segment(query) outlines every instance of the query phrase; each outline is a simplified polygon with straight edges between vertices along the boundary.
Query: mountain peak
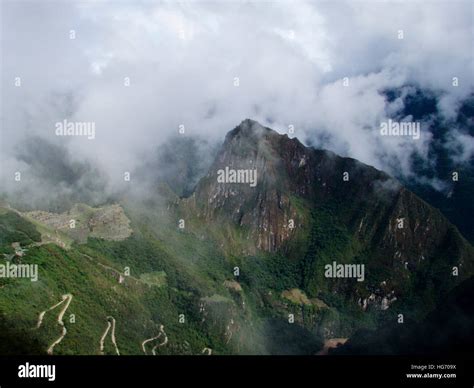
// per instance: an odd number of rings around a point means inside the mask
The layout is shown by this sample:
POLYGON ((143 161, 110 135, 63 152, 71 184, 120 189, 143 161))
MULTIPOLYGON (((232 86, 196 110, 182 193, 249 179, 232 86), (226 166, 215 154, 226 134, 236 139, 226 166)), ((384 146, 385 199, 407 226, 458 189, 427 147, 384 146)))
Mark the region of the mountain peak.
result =
POLYGON ((276 132, 262 125, 257 121, 248 118, 243 120, 239 125, 229 132, 226 137, 226 141, 240 136, 245 137, 260 138, 263 134, 276 133, 276 132))
MULTIPOLYGON (((236 229, 242 227, 246 234, 244 240, 253 243, 246 247, 247 251, 253 247, 266 251, 275 251, 293 239, 297 229, 309 234, 308 214, 322 213, 321 217, 332 217, 323 212, 332 209, 348 231, 356 238, 377 239, 383 237, 376 244, 387 245, 388 255, 398 254, 397 258, 408 262, 410 257, 400 257, 398 235, 394 236, 393 225, 397 219, 410 217, 412 225, 424 224, 425 232, 437 229, 440 236, 449 229, 448 223, 440 219, 436 212, 399 185, 396 181, 385 173, 354 159, 341 157, 333 153, 306 147, 295 138, 291 139, 248 118, 227 134, 225 142, 208 173, 197 185, 193 198, 199 215, 216 223, 218 219, 231 220, 236 229), (256 178, 254 184, 228 179, 227 183, 219 181, 217 177, 227 170, 242 174, 252 172, 256 178), (288 228, 289 221, 301 227, 288 228)), ((429 242, 434 239, 426 235, 420 236, 419 225, 411 235, 412 240, 404 242, 418 253, 418 257, 428 256, 429 242), (418 244, 421 239, 425 244, 418 244)))

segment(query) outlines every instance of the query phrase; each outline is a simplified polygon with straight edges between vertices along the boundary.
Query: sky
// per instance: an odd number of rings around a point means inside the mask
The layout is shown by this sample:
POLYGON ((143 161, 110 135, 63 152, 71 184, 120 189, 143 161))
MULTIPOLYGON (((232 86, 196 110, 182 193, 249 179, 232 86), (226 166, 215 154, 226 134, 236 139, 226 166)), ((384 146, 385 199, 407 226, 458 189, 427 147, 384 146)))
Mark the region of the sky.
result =
MULTIPOLYGON (((472 1, 315 1, 159 1, 3 1, 1 8, 1 98, 0 177, 6 189, 15 189, 14 173, 21 170, 24 184, 38 189, 53 175, 57 177, 66 170, 77 176, 75 183, 99 187, 80 175, 85 172, 97 172, 111 190, 121 184, 124 171, 133 171, 171 136, 198 136, 211 144, 223 141, 225 134, 246 118, 251 118, 282 133, 289 133, 306 143, 352 157, 393 174, 410 176, 412 153, 429 160, 428 149, 432 141, 433 121, 429 118, 421 122, 421 138, 380 136, 380 124, 393 117, 410 122, 412 117, 403 117, 404 97, 420 89, 436 94, 439 117, 449 124, 454 120, 461 103, 474 92, 474 6, 472 1), (56 124, 65 121, 94 123, 95 135, 93 139, 82 136, 56 136, 56 124), (383 92, 393 88, 400 90, 400 97, 389 102, 383 92), (56 170, 51 164, 68 165, 56 170)), ((457 163, 470 162, 474 154, 474 139, 454 125, 449 143, 457 163)), ((67 179, 60 182, 61 189, 69 190, 67 179)))

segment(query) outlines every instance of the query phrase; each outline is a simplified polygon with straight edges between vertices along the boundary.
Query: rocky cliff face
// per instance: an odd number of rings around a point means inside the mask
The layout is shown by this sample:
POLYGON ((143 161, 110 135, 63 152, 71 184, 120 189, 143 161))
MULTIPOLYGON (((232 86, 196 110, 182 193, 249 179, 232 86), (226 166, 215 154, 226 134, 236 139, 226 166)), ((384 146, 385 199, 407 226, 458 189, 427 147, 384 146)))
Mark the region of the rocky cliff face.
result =
POLYGON ((302 287, 310 291, 326 287, 340 293, 348 293, 365 310, 372 304, 385 311, 406 289, 408 283, 440 288, 449 288, 473 272, 474 253, 470 245, 437 209, 433 208, 383 172, 350 158, 341 157, 331 152, 306 147, 296 139, 278 133, 251 120, 246 120, 227 134, 224 143, 207 175, 199 182, 193 195, 185 200, 203 225, 214 225, 222 232, 218 237, 223 247, 235 239, 236 233, 227 230, 237 230, 242 240, 248 243, 242 251, 233 254, 254 254, 259 251, 268 252, 282 252, 300 261, 304 278, 302 287), (324 265, 333 261, 363 263, 369 273, 367 280, 361 288, 346 280, 331 283, 321 275, 324 265), (252 183, 246 180, 243 171, 256 171, 257 181, 252 183), (241 180, 234 179, 228 174, 222 174, 227 170, 241 171, 241 180), (459 269, 459 278, 452 276, 454 266, 459 269))
MULTIPOLYGON (((193 199, 200 216, 209 221, 230 217, 235 224, 247 231, 246 238, 254 240, 257 248, 266 251, 276 251, 285 240, 289 239, 298 220, 297 211, 291 200, 293 192, 306 189, 294 184, 289 178, 288 169, 299 168, 293 165, 297 159, 304 161, 306 150, 298 141, 292 141, 250 120, 246 120, 227 135, 222 149, 208 173, 198 184, 193 199), (219 171, 223 172, 227 170, 236 172, 238 179, 239 173, 244 178, 250 174, 255 180, 243 179, 233 183, 230 174, 225 181, 219 180, 219 171), (280 146, 288 157, 281 157, 280 146)), ((305 168, 303 161, 300 168, 305 168)))
POLYGON ((263 126, 253 120, 245 120, 237 127, 228 133, 221 150, 208 173, 199 183, 192 198, 200 216, 211 222, 220 218, 231 219, 233 223, 247 231, 246 237, 255 241, 258 250, 277 251, 303 224, 305 217, 300 205, 301 201, 310 207, 328 205, 335 207, 339 223, 343 222, 358 239, 375 244, 394 260, 409 264, 423 260, 451 237, 454 244, 466 244, 455 228, 435 209, 404 188, 394 179, 384 173, 350 158, 340 157, 330 152, 306 147, 295 138, 291 139, 263 126), (235 170, 257 170, 257 181, 254 187, 247 183, 218 182, 219 171, 227 168, 235 170))

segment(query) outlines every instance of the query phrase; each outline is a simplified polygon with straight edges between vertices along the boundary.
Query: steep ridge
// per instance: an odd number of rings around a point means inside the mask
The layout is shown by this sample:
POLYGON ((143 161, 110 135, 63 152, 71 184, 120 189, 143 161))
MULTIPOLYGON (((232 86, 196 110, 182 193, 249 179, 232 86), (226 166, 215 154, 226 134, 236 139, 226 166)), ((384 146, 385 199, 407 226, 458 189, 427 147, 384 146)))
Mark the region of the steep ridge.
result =
POLYGON ((184 214, 194 220, 195 230, 205 228, 230 255, 257 255, 262 252, 283 254, 287 259, 299 262, 301 276, 299 285, 313 297, 322 291, 347 295, 365 310, 370 303, 383 310, 399 298, 422 290, 421 299, 436 299, 473 273, 474 252, 471 246, 440 212, 400 185, 398 181, 381 171, 350 158, 339 157, 332 152, 305 147, 302 143, 247 119, 227 134, 223 145, 208 173, 198 184, 193 195, 183 201, 184 214), (359 285, 352 279, 328 279, 323 276, 325 266, 335 261, 342 263, 365 264, 366 281, 359 285))

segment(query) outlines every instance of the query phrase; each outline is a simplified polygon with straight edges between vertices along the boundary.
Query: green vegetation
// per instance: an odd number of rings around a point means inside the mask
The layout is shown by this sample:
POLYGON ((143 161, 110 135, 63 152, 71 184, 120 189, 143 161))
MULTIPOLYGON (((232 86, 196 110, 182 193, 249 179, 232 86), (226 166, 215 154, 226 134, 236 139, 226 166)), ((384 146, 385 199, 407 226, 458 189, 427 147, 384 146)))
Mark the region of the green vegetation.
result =
POLYGON ((32 224, 23 219, 22 217, 12 211, 9 211, 1 207, 2 211, 0 213, 0 253, 13 253, 14 251, 11 245, 14 242, 18 242, 22 245, 27 245, 41 240, 41 235, 32 224))

